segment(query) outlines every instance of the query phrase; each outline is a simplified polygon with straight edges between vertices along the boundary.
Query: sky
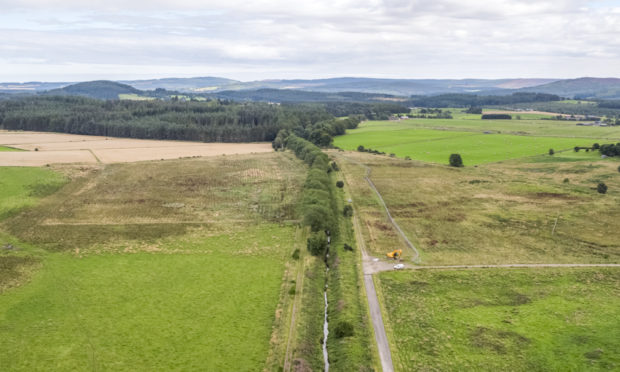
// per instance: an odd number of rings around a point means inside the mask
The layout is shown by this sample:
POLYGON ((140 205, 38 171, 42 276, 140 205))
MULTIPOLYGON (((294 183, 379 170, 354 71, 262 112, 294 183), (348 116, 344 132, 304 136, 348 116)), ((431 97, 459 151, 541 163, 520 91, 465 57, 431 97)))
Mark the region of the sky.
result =
POLYGON ((431 0, 276 0, 270 1, 212 0, 65 0, 0 0, 0 82, 50 81, 80 81, 100 79, 120 80, 174 77, 217 76, 246 81, 267 79, 322 78, 345 76, 391 78, 535 78, 620 77, 620 0, 431 0))

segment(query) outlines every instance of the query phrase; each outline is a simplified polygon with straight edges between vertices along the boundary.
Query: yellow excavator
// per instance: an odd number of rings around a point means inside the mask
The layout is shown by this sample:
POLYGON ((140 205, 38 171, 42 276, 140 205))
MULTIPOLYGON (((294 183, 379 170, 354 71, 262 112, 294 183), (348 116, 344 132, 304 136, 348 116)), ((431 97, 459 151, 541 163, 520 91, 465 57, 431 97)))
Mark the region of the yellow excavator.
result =
POLYGON ((397 249, 391 252, 387 253, 386 252, 386 256, 395 260, 399 259, 401 257, 402 253, 402 249, 397 249))

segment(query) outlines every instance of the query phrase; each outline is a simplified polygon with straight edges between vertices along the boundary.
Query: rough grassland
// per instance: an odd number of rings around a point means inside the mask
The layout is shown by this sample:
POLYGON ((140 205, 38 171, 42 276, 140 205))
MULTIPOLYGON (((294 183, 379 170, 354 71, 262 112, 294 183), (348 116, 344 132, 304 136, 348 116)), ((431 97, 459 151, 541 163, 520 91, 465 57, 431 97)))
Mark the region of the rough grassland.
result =
MULTIPOLYGON (((372 169, 372 178, 400 226, 421 251, 421 264, 580 263, 620 263, 620 232, 616 227, 620 213, 620 176, 617 160, 601 160, 595 153, 572 153, 552 156, 543 156, 477 167, 453 168, 360 153, 346 153, 341 156, 368 164, 372 169), (610 187, 606 195, 598 194, 594 189, 601 180, 610 187)), ((340 161, 363 224, 363 231, 370 251, 381 256, 402 244, 373 193, 363 178, 364 168, 351 162, 340 161)))
MULTIPOLYGON (((549 120, 537 125, 543 125, 544 130, 534 126, 524 131, 523 124, 504 124, 491 121, 487 124, 487 120, 459 120, 418 119, 399 122, 366 122, 361 124, 359 129, 349 130, 346 135, 335 137, 334 145, 347 150, 356 150, 359 145, 388 153, 393 153, 400 158, 409 157, 413 159, 436 163, 446 164, 451 153, 460 153, 466 166, 544 154, 551 148, 556 151, 569 150, 576 146, 588 146, 595 142, 606 143, 601 137, 592 138, 575 138, 566 132, 573 128, 564 123, 563 134, 547 135, 556 124, 549 120), (426 125, 443 130, 422 129, 417 120, 421 120, 426 125), (509 132, 528 135, 497 134, 509 132), (466 123, 462 128, 457 127, 460 122, 466 123), (446 124, 453 127, 445 128, 440 124, 446 124), (515 127, 513 132, 504 127, 515 127), (492 132, 485 135, 483 131, 492 132), (552 123, 549 128, 546 123, 552 123)), ((579 133, 586 137, 594 133, 592 129, 598 129, 600 136, 612 135, 616 133, 620 137, 620 129, 613 129, 613 133, 606 128, 587 128, 579 133)), ((535 123, 535 120, 525 120, 526 123, 535 123)), ((574 126, 578 129, 585 128, 574 126)))
POLYGON ((22 168, 18 167, 12 168, 0 167, 0 218, 5 217, 10 214, 15 212, 24 207, 32 205, 39 198, 51 194, 60 188, 67 181, 62 175, 46 169, 36 168, 22 168))
POLYGON ((465 370, 486 371, 578 371, 617 370, 620 366, 620 324, 618 320, 620 305, 620 269, 564 269, 441 271, 392 272, 380 274, 380 288, 383 296, 393 358, 396 371, 461 371, 465 370))
MULTIPOLYGON (((289 154, 271 153, 267 154, 93 167, 56 167, 57 171, 72 180, 61 190, 2 222, 1 243, 11 242, 18 250, 2 253, 1 257, 31 257, 40 263, 40 269, 30 276, 11 275, 21 286, 6 290, 0 297, 0 364, 7 370, 223 370, 254 371, 266 368, 274 330, 281 314, 276 311, 282 298, 284 272, 295 242, 295 228, 284 222, 296 218, 296 200, 305 172, 303 165, 289 154)), ((12 258, 5 265, 16 266, 12 258)))

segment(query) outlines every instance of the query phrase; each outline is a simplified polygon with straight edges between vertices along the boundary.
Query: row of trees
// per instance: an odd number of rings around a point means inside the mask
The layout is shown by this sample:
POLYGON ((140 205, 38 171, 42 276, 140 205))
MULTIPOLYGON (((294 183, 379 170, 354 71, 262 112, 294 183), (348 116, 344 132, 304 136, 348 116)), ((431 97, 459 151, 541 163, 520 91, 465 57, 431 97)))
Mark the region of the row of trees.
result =
POLYGON ((411 97, 411 100, 406 102, 411 106, 420 107, 479 107, 493 105, 504 105, 522 103, 544 102, 559 101, 563 99, 559 96, 551 94, 521 92, 503 96, 495 95, 490 95, 484 96, 472 94, 461 94, 457 93, 436 95, 437 96, 423 96, 411 97))
POLYGON ((311 228, 311 235, 308 240, 308 249, 314 256, 323 253, 326 247, 326 232, 333 236, 337 234, 338 228, 338 216, 336 195, 329 174, 334 168, 330 166, 328 156, 320 150, 318 146, 291 133, 285 140, 286 147, 294 152, 296 156, 310 166, 303 189, 301 208, 303 216, 303 223, 311 228))

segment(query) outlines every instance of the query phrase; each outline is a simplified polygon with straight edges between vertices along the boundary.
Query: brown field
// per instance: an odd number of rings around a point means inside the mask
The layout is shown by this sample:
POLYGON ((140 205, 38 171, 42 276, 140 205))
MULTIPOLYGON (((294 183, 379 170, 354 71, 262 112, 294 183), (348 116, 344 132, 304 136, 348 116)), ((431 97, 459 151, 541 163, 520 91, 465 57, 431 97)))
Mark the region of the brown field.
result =
POLYGON ((28 151, 18 152, 3 152, 0 156, 0 166, 39 166, 58 163, 116 163, 179 158, 268 152, 272 151, 270 143, 210 143, 175 141, 131 139, 52 133, 14 131, 0 131, 0 144, 28 151))

